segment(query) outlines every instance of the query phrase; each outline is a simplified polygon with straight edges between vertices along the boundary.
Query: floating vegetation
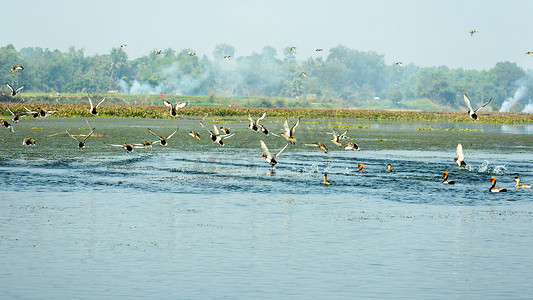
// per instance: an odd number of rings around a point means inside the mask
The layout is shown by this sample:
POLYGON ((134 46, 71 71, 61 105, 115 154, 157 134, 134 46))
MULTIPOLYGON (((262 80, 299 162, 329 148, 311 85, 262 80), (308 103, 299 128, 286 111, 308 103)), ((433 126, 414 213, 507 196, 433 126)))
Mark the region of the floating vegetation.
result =
POLYGON ((327 125, 329 126, 321 127, 322 128, 334 128, 351 129, 370 129, 374 128, 372 126, 362 125, 338 125, 332 126, 334 125, 327 125))
POLYGON ((42 127, 31 127, 31 130, 41 130, 44 128, 42 127))
POLYGON ((385 141, 387 140, 382 138, 379 138, 375 139, 375 141, 385 141))
POLYGON ((484 131, 481 129, 475 129, 459 128, 455 128, 451 127, 453 128, 416 128, 416 130, 434 131, 484 131))

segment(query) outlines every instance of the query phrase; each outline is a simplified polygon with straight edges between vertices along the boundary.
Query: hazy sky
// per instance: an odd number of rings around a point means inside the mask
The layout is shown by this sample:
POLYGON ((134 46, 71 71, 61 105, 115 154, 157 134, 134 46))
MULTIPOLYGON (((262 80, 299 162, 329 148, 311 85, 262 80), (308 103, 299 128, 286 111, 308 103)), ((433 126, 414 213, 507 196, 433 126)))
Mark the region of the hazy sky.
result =
POLYGON ((283 57, 283 47, 297 46, 297 59, 304 60, 311 56, 327 56, 329 48, 341 45, 363 51, 374 51, 385 56, 387 65, 399 61, 425 67, 445 65, 451 68, 486 69, 493 67, 496 62, 503 61, 515 62, 524 69, 533 69, 533 57, 524 53, 533 50, 533 28, 531 24, 533 1, 521 0, 492 1, 444 0, 437 1, 423 0, 404 1, 392 0, 347 1, 341 0, 302 1, 280 0, 263 1, 241 0, 208 1, 196 0, 178 1, 102 0, 23 0, 4 4, 5 11, 0 20, 0 47, 12 43, 18 49, 30 46, 66 51, 70 45, 85 50, 85 55, 107 54, 112 48, 124 43, 130 59, 147 54, 155 48, 161 49, 172 48, 178 51, 185 48, 192 48, 200 55, 210 55, 217 44, 226 43, 236 48, 236 57, 258 52, 266 45, 276 47, 279 59, 283 57), (468 32, 471 28, 479 31, 472 38, 468 32), (314 52, 316 47, 325 49, 322 54, 314 52))

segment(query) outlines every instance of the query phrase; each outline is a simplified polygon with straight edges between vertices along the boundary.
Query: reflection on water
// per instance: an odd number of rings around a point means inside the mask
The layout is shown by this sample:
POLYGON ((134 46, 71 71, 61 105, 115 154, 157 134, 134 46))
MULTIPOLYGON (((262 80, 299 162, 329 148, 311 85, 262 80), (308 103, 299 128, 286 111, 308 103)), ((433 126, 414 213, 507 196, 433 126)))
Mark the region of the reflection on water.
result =
MULTIPOLYGON (((523 125, 397 123, 337 120, 304 120, 296 132, 297 145, 288 147, 278 158, 279 164, 273 170, 261 156, 259 139, 264 139, 271 149, 280 149, 287 143, 282 139, 248 131, 245 119, 227 119, 224 124, 237 133, 221 148, 210 142, 196 119, 161 120, 92 118, 91 123, 103 137, 89 138, 85 149, 77 150, 75 141, 61 132, 67 129, 74 134, 88 132, 84 119, 51 119, 20 121, 13 134, 2 130, 0 137, 0 250, 1 254, 0 288, 8 298, 124 298, 146 295, 152 298, 395 298, 399 295, 411 298, 426 298, 437 293, 444 298, 527 298, 532 294, 529 278, 531 268, 533 239, 529 229, 533 218, 531 190, 514 190, 513 176, 520 175, 525 183, 533 182, 530 129, 523 125), (137 149, 132 153, 103 144, 139 143, 153 138, 145 128, 169 134, 178 126, 179 130, 166 147, 155 146, 151 149, 137 149), (362 151, 345 151, 332 145, 329 125, 368 125, 369 129, 349 129, 349 135, 362 151), (458 141, 465 147, 467 167, 459 170, 453 159, 458 141), (490 176, 498 177, 498 186, 509 188, 509 193, 493 195, 488 192, 490 176), (476 132, 448 131, 416 131, 420 127, 442 128, 446 127, 483 129, 476 132), (301 145, 320 141, 330 148, 329 154, 301 145), (37 147, 21 147, 24 136, 37 139, 37 147), (452 186, 441 185, 443 170, 457 183, 452 186), (202 138, 199 142, 187 136, 190 130, 200 131, 202 138), (334 185, 320 186, 325 171, 334 185), (356 165, 364 163, 365 173, 358 173, 356 165), (394 172, 384 171, 388 162, 392 164, 394 172)), ((282 128, 282 122, 272 122, 268 128, 276 133, 282 128)))

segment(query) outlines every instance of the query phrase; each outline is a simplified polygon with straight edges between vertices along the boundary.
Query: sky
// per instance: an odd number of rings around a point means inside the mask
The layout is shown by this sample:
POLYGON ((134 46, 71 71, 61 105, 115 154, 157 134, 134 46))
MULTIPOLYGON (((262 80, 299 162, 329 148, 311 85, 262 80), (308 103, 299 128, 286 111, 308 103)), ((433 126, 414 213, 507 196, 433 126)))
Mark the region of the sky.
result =
POLYGON ((236 50, 235 57, 260 53, 265 46, 276 47, 278 58, 282 58, 284 47, 295 46, 298 60, 328 55, 328 49, 341 45, 360 51, 373 51, 384 56, 387 65, 398 61, 423 67, 440 66, 479 70, 492 68, 497 62, 506 61, 514 62, 525 70, 533 69, 533 57, 524 53, 533 50, 533 28, 530 24, 533 10, 533 1, 523 0, 489 1, 449 0, 442 1, 424 0, 401 1, 395 0, 351 1, 347 0, 271 0, 267 1, 239 0, 214 1, 210 0, 180 1, 165 0, 153 1, 127 0, 24 0, 5 3, 6 11, 0 19, 0 48, 12 43, 17 50, 27 47, 39 47, 67 51, 70 46, 85 50, 85 55, 108 54, 112 48, 127 44, 126 52, 131 60, 148 54, 155 49, 171 48, 177 51, 188 48, 194 49, 198 55, 211 55, 216 45, 223 43, 233 46, 236 50), (323 48, 325 52, 315 53, 314 48, 323 48), (468 32, 472 29, 479 31, 472 36, 468 32))

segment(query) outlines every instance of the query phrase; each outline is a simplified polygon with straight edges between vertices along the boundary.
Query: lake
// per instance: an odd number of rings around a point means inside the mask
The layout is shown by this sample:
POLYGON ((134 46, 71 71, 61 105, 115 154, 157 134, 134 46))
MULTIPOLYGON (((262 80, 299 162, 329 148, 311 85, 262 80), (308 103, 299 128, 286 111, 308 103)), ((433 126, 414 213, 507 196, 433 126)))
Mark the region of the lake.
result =
MULTIPOLYGON (((524 183, 533 183, 533 126, 470 123, 382 122, 343 119, 329 120, 303 119, 295 133, 297 144, 286 147, 273 170, 262 156, 259 140, 263 139, 273 154, 286 145, 285 139, 248 130, 246 118, 204 118, 207 129, 214 123, 230 127, 234 136, 226 140, 224 148, 212 143, 198 121, 203 118, 181 117, 171 120, 111 118, 51 118, 25 119, 14 125, 14 134, 0 127, 0 249, 0 289, 4 299, 118 298, 244 299, 531 299, 533 284, 530 276, 533 265, 533 190, 515 189, 513 178, 519 175, 524 183), (158 140, 147 129, 166 137, 179 127, 165 148, 154 143, 152 149, 135 149, 132 153, 107 145, 158 140), (349 128, 346 141, 357 142, 361 151, 346 151, 330 142, 332 127, 349 128), (98 136, 88 138, 85 149, 77 149, 77 142, 65 133, 66 128, 73 135, 89 133, 88 120, 98 136), (467 166, 460 169, 453 160, 458 141, 465 147, 467 166), (491 194, 489 177, 497 177, 497 185, 509 189, 507 193, 491 194), (328 154, 304 144, 322 141, 329 149, 328 154), (416 128, 458 128, 478 131, 429 131, 416 128), (442 172, 448 171, 455 185, 442 185, 442 172), (22 146, 23 139, 36 138, 36 147, 22 146), (200 142, 187 135, 190 129, 201 133, 200 142), (325 172, 333 185, 320 185, 325 172), (357 172, 357 163, 363 163, 366 173, 357 172), (384 171, 389 162, 395 172, 384 171)), ((283 120, 266 117, 264 123, 273 133, 280 133, 283 120)))

